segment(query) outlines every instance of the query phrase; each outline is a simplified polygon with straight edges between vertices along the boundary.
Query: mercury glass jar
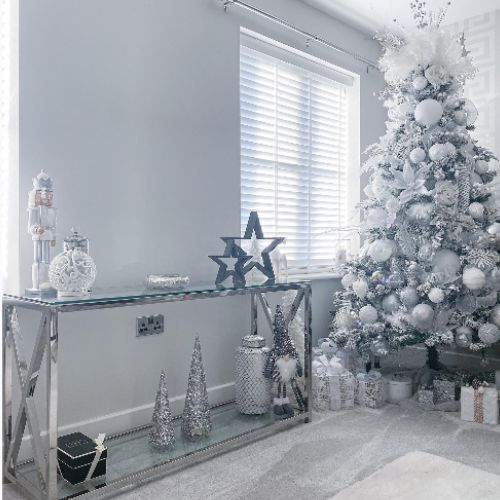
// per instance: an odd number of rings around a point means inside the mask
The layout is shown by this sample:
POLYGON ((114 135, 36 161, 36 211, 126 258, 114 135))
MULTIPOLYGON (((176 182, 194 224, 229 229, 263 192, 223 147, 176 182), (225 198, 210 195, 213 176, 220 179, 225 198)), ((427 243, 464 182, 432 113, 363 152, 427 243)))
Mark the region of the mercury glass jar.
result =
POLYGON ((65 238, 63 246, 64 251, 56 256, 51 262, 49 270, 49 277, 51 285, 58 291, 58 297, 76 297, 88 295, 96 277, 96 267, 92 258, 88 255, 89 245, 88 239, 80 235, 74 228, 71 235, 65 238))
POLYGON ((255 335, 250 335, 243 337, 241 346, 237 348, 236 357, 236 405, 239 412, 245 414, 263 414, 268 412, 271 407, 271 393, 272 381, 264 377, 264 369, 269 350, 265 345, 265 338, 255 335))

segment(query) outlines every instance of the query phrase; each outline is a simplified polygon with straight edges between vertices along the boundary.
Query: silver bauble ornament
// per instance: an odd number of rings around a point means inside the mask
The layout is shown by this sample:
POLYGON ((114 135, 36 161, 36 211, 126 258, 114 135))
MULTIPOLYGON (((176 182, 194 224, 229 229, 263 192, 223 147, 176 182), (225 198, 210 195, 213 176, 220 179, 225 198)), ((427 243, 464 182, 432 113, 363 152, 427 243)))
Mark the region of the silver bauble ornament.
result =
POLYGON ((467 116, 464 110, 458 110, 453 113, 453 118, 455 122, 459 125, 465 125, 467 121, 467 116))
POLYGON ((392 313, 396 311, 401 305, 401 303, 398 297, 395 293, 391 293, 391 294, 385 296, 383 300, 382 301, 382 306, 383 308, 386 313, 392 313))
POLYGON ((341 283, 345 289, 347 289, 351 287, 353 283, 356 279, 356 277, 355 275, 351 273, 348 273, 344 275, 341 280, 341 283))
POLYGON ((472 340, 473 330, 469 327, 465 326, 461 326, 456 329, 455 336, 455 342, 459 347, 464 348, 468 348, 472 340))
POLYGON ((487 232, 492 235, 495 235, 500 234, 500 223, 496 222, 487 227, 487 232))
POLYGON ((483 271, 475 267, 471 267, 464 270, 462 275, 464 285, 471 290, 478 290, 484 287, 486 281, 486 277, 483 271))
POLYGON ((429 223, 431 219, 434 208, 433 203, 425 202, 416 202, 409 207, 407 211, 407 216, 411 221, 421 225, 425 225, 429 223))
POLYGON ((500 338, 500 331, 498 327, 494 324, 490 323, 485 323, 479 327, 478 332, 479 339, 486 345, 491 345, 497 342, 500 338))
POLYGON ((490 313, 489 319, 491 323, 492 323, 498 327, 500 327, 500 305, 495 305, 497 306, 493 307, 490 313))
POLYGON ((376 322, 378 318, 378 314, 376 309, 371 305, 366 305, 361 308, 359 312, 359 319, 365 324, 371 324, 376 322))
POLYGON ((392 255, 395 249, 395 245, 394 241, 385 238, 381 238, 372 242, 369 246, 367 253, 374 261, 379 263, 387 261, 392 255))
POLYGON ((369 288, 367 283, 365 280, 359 279, 358 280, 353 282, 352 287, 354 292, 360 299, 364 299, 365 298, 369 288))
POLYGON ((477 160, 475 163, 475 171, 479 174, 484 174, 488 172, 489 170, 489 165, 487 161, 483 160, 477 160))
POLYGON ((480 220, 483 218, 485 209, 484 208, 483 204, 482 204, 478 202, 474 202, 469 205, 468 210, 469 214, 476 220, 480 220))
POLYGON ((432 269, 434 273, 441 273, 444 277, 446 281, 452 279, 456 276, 458 272, 461 267, 460 259, 458 255, 453 251, 448 249, 441 249, 436 252, 432 260, 432 269))
POLYGON ((442 302, 444 300, 445 296, 443 290, 439 288, 435 287, 429 291, 428 296, 429 300, 432 302, 437 304, 442 302))
POLYGON ((443 159, 447 156, 448 156, 448 152, 446 146, 443 144, 439 144, 439 143, 431 146, 429 150, 429 158, 433 161, 439 161, 443 159))
POLYGON ((419 301, 419 297, 417 291, 414 287, 408 287, 410 286, 403 288, 400 292, 400 298, 403 304, 409 308, 411 308, 415 306, 418 302, 419 301))
POLYGON ((434 314, 433 308, 429 304, 421 303, 416 305, 413 309, 411 313, 412 318, 418 327, 428 327, 432 321, 434 314))
POLYGON ((416 121, 420 124, 424 126, 431 126, 437 124, 441 118, 443 113, 443 108, 441 104, 437 101, 433 99, 425 99, 416 106, 414 114, 416 121))
POLYGON ((418 75, 420 76, 417 76, 413 79, 412 84, 413 88, 417 91, 421 91, 422 90, 427 86, 428 82, 428 80, 422 75, 418 75))
POLYGON ((426 157, 426 155, 425 150, 419 147, 418 147, 416 148, 415 148, 411 151, 409 156, 412 163, 417 164, 424 161, 426 157))

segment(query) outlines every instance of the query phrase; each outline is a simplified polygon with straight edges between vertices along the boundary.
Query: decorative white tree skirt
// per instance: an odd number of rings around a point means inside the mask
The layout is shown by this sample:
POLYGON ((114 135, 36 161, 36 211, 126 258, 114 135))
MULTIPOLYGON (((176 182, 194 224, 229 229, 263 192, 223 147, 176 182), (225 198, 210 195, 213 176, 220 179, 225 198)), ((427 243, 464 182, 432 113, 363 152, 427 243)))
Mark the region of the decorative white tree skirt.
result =
POLYGON ((500 496, 500 476, 490 473, 453 461, 423 452, 413 452, 400 457, 365 479, 343 490, 332 498, 332 500, 470 500, 498 500, 500 496))

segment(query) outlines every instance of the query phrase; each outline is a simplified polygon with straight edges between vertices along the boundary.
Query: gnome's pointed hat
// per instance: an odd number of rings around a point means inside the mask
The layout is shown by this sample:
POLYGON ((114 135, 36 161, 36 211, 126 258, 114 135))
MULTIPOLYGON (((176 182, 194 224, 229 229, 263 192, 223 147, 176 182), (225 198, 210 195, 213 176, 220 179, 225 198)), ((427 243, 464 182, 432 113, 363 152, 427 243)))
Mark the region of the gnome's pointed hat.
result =
POLYGON ((288 355, 294 357, 298 356, 297 355, 293 341, 289 338, 288 330, 281 305, 277 305, 274 320, 274 347, 275 353, 279 356, 284 356, 288 355))

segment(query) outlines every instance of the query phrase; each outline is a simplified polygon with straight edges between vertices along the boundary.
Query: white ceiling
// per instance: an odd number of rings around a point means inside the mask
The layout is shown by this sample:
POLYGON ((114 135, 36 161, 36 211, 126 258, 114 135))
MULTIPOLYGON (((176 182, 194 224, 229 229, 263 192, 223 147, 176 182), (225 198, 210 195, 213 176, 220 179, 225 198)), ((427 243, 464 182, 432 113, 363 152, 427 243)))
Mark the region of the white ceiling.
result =
MULTIPOLYGON (((393 19, 396 18, 400 24, 412 28, 414 24, 409 4, 411 0, 354 0, 300 0, 355 27, 371 35, 377 31, 385 28, 394 29, 393 19)), ((452 0, 443 24, 451 24, 495 10, 500 9, 500 0, 452 0)), ((434 11, 446 5, 447 0, 426 0, 428 9, 434 11)))

